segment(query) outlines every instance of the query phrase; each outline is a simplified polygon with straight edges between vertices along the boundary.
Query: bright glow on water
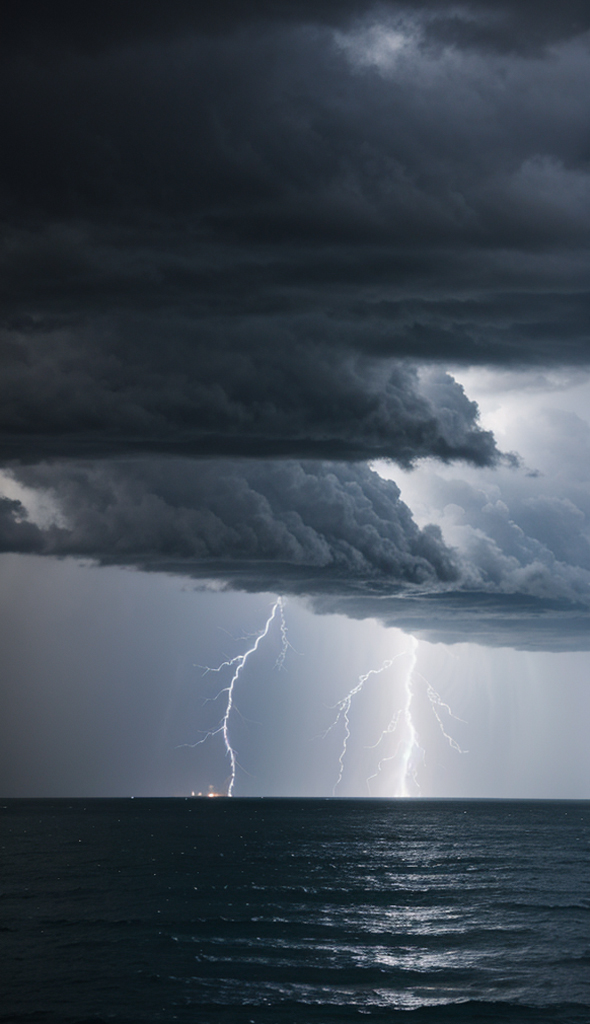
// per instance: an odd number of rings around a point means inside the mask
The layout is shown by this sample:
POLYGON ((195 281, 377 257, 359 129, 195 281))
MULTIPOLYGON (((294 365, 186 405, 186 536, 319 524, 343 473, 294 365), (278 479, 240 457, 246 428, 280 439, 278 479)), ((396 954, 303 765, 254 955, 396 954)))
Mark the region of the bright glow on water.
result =
POLYGON ((5 928, 3 1012, 7 1019, 87 1020, 88 1016, 155 1023, 165 1020, 272 1024, 279 1020, 323 1022, 331 1017, 348 1024, 380 1007, 393 1012, 445 1004, 444 1024, 477 1020, 585 1024, 590 1010, 587 945, 590 898, 587 852, 590 841, 590 802, 379 800, 190 800, 4 801, 0 814, 0 838, 3 848, 3 923, 5 928), (31 962, 35 964, 35 985, 27 984, 31 962))

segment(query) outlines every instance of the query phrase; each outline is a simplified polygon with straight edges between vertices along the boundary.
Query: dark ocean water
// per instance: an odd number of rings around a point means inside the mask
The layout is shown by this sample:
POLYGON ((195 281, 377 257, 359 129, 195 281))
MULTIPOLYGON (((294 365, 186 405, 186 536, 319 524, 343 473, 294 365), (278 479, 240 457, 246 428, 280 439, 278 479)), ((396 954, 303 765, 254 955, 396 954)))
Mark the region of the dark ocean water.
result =
POLYGON ((0 818, 2 857, 0 913, 1 1022, 178 1022, 255 1024, 372 1021, 411 1024, 494 1022, 590 1024, 590 802, 382 801, 239 799, 1 801, 0 818))

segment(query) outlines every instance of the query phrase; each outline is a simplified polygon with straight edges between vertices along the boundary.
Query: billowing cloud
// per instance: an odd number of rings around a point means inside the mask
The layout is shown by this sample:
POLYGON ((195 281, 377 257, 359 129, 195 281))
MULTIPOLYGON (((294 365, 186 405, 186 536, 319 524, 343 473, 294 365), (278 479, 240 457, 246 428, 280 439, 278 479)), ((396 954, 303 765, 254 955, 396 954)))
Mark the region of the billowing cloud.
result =
POLYGON ((202 456, 223 455, 292 456, 352 460, 385 457, 406 465, 429 454, 445 460, 461 458, 480 464, 493 464, 500 458, 492 434, 478 426, 478 409, 451 376, 440 371, 419 374, 407 364, 381 362, 352 353, 332 354, 327 346, 297 345, 284 338, 276 349, 268 339, 244 337, 244 346, 228 346, 222 334, 211 332, 197 344, 182 335, 182 325, 172 341, 173 356, 149 323, 131 326, 123 355, 116 341, 75 336, 71 333, 14 336, 4 350, 4 372, 0 386, 0 458, 33 461, 46 457, 129 455, 145 452, 202 456))
POLYGON ((590 616, 590 549, 581 529, 584 516, 570 501, 552 502, 549 516, 531 498, 522 507, 530 522, 527 534, 501 499, 463 482, 448 483, 442 521, 446 528, 452 515, 461 520, 449 546, 437 524, 418 528, 395 483, 360 464, 257 460, 224 461, 152 460, 67 463, 21 468, 13 474, 20 484, 46 495, 54 510, 54 522, 30 523, 18 501, 5 499, 3 550, 92 558, 98 562, 180 574, 246 591, 269 591, 306 597, 318 611, 341 612, 356 618, 375 618, 433 639, 552 649, 588 647, 590 616), (570 529, 570 542, 562 541, 564 524, 570 529), (544 540, 535 523, 541 513, 544 540), (571 536, 573 523, 578 529, 578 537, 571 536))
POLYGON ((20 469, 16 477, 28 487, 48 493, 58 514, 52 523, 37 526, 27 521, 21 502, 5 498, 4 550, 38 551, 51 555, 74 555, 94 558, 104 563, 181 572, 198 578, 212 577, 251 589, 312 593, 318 590, 356 590, 372 585, 394 592, 413 584, 436 586, 457 578, 452 552, 446 547, 437 528, 418 529, 394 482, 384 480, 366 466, 286 461, 193 461, 172 460, 45 465, 20 469))
POLYGON ((11 551, 22 553, 33 553, 42 552, 44 545, 43 532, 36 524, 29 522, 27 510, 21 501, 4 496, 0 496, 0 551, 4 552, 11 551))
POLYGON ((549 646, 586 643, 590 560, 586 507, 573 490, 522 491, 469 479, 440 483, 432 521, 417 525, 397 489, 359 463, 384 457, 408 468, 424 458, 498 468, 503 464, 493 435, 479 424, 478 409, 447 369, 464 365, 585 365, 589 359, 590 177, 586 144, 590 14, 585 3, 513 3, 265 2, 204 5, 174 2, 165 5, 108 3, 81 15, 70 4, 17 6, 7 17, 0 74, 3 98, 0 191, 3 212, 0 338, 0 460, 23 484, 53 496, 61 515, 52 523, 31 520, 12 493, 0 504, 0 542, 5 550, 91 557, 101 562, 173 571, 238 587, 306 595, 319 607, 368 615, 439 637, 549 646))

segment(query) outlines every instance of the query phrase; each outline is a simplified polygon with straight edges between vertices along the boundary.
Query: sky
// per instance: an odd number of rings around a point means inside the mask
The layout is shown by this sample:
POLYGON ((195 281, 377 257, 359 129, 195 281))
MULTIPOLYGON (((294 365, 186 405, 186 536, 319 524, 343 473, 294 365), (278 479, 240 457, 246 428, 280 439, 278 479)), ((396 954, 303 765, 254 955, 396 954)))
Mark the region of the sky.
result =
POLYGON ((2 214, 0 348, 0 673, 0 790, 4 796, 186 795, 192 792, 295 796, 590 797, 590 757, 584 728, 590 704, 590 350, 588 333, 590 201, 590 11, 586 3, 323 0, 220 0, 209 10, 190 2, 53 3, 26 0, 3 15, 0 198, 2 214))

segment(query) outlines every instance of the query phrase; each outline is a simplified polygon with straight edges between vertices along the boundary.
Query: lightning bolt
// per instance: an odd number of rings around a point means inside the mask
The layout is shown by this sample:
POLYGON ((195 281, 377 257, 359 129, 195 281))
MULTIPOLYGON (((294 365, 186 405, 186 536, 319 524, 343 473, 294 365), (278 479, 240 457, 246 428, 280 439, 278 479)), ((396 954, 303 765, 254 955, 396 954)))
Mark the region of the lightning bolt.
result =
POLYGON ((219 735, 223 737, 226 753, 230 761, 231 770, 227 793, 228 798, 233 795, 238 765, 236 753, 230 741, 230 719, 234 710, 239 712, 234 701, 234 692, 243 669, 247 662, 257 651, 263 640, 267 637, 273 622, 278 613, 280 622, 281 650, 276 662, 276 668, 282 668, 288 651, 292 646, 288 639, 285 619, 283 597, 278 597, 273 606, 263 629, 257 634, 253 644, 245 652, 223 662, 217 667, 203 666, 205 675, 211 672, 218 673, 227 668, 233 669, 233 674, 228 685, 221 690, 213 700, 217 700, 222 694, 226 694, 226 706, 221 722, 216 729, 208 731, 204 737, 193 744, 181 744, 181 746, 197 747, 212 737, 219 735))
POLYGON ((420 794, 420 789, 417 777, 417 759, 423 752, 418 739, 418 734, 412 717, 413 681, 417 657, 418 640, 411 636, 409 650, 403 653, 410 655, 410 660, 403 684, 403 702, 372 748, 378 747, 388 735, 398 734, 398 742, 394 752, 379 761, 376 772, 367 778, 366 782, 369 793, 371 780, 378 777, 386 763, 399 757, 400 764, 398 774, 398 782, 392 796, 397 797, 407 797, 416 794, 411 792, 411 787, 420 794))
POLYGON ((411 636, 411 655, 410 666, 404 682, 404 700, 401 711, 400 722, 403 722, 401 748, 401 778, 398 792, 394 793, 394 796, 408 797, 411 795, 409 787, 410 779, 417 785, 415 760, 418 753, 421 749, 411 711, 413 696, 412 682, 417 659, 418 640, 411 636))
POLYGON ((339 769, 337 779, 332 790, 334 797, 338 787, 342 780, 344 769, 344 762, 351 733, 350 724, 350 712, 353 699, 362 691, 366 682, 373 676, 379 675, 392 666, 397 659, 403 655, 399 654, 390 659, 385 660, 379 668, 371 670, 360 676, 356 684, 340 702, 333 706, 339 710, 334 721, 323 734, 322 739, 336 727, 342 718, 344 725, 344 734, 338 762, 339 769))
POLYGON ((275 608, 278 606, 280 622, 281 649, 274 666, 279 670, 283 669, 286 656, 289 650, 297 653, 288 639, 286 622, 284 612, 284 604, 281 596, 276 603, 275 608))
POLYGON ((421 745, 412 713, 415 679, 420 678, 424 682, 431 707, 443 735, 451 747, 460 753, 467 753, 445 729, 438 708, 442 708, 456 721, 465 721, 452 713, 451 708, 423 675, 416 670, 418 647, 418 639, 411 637, 410 661, 403 683, 403 702, 372 748, 378 747, 387 736, 398 735, 398 743, 392 754, 382 758, 379 762, 375 773, 367 778, 367 787, 370 795, 371 790, 370 781, 378 777, 386 763, 399 758, 399 765, 396 784, 392 797, 409 797, 420 793, 420 787, 417 776, 418 762, 424 759, 424 751, 421 745))
POLYGON ((433 712, 443 735, 453 749, 462 754, 468 753, 468 751, 461 748, 455 739, 447 733, 436 707, 443 707, 450 717, 465 724, 465 720, 455 715, 448 704, 443 700, 438 692, 433 688, 431 684, 421 673, 417 673, 423 680, 426 685, 428 698, 430 702, 433 712))

